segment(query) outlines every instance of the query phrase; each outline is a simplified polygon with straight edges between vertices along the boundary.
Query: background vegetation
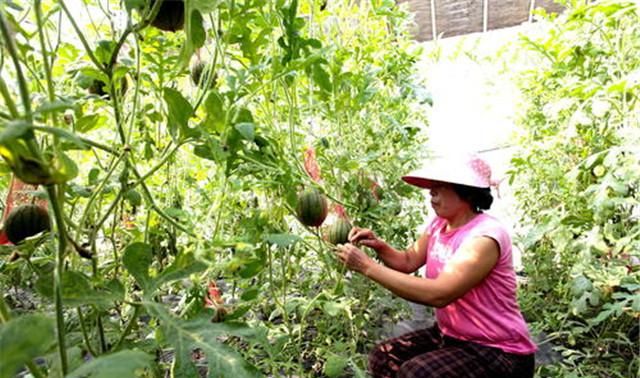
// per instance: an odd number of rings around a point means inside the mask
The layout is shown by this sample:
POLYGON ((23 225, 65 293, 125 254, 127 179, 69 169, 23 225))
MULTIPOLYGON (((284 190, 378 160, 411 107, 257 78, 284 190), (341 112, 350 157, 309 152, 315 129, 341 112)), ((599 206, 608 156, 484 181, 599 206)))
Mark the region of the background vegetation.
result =
MULTIPOLYGON (((366 353, 385 325, 404 315, 404 305, 358 275, 346 274, 335 261, 321 229, 306 228, 295 218, 296 195, 304 187, 317 187, 355 223, 373 229, 400 248, 412 240, 427 211, 421 194, 400 182, 399 177, 424 158, 429 97, 416 75, 421 51, 407 34, 411 15, 391 2, 239 1, 186 0, 184 29, 168 33, 150 25, 161 4, 146 0, 105 1, 8 1, 1 5, 2 44, 0 60, 0 171, 42 184, 35 195, 47 199, 55 230, 16 246, 1 246, 4 255, 18 251, 22 258, 0 264, 0 345, 3 355, 0 377, 11 377, 25 366, 33 376, 157 376, 171 372, 176 376, 365 376, 366 353), (312 180, 309 154, 315 154, 322 179, 312 180), (190 77, 199 62, 206 67, 198 85, 190 77)), ((538 367, 539 377, 627 377, 639 375, 638 325, 640 310, 640 137, 637 102, 640 79, 640 35, 637 4, 611 0, 588 5, 577 1, 561 17, 541 17, 543 34, 526 36, 513 52, 534 60, 526 72, 505 64, 522 91, 519 148, 509 173, 520 209, 526 280, 520 294, 522 307, 534 333, 544 332, 562 355, 560 363, 538 367)), ((341 212, 332 209, 327 225, 341 212)), ((2 191, 8 190, 8 179, 0 181, 2 191)), ((493 61, 504 64, 505 51, 493 61)))
POLYGON ((522 47, 534 52, 535 68, 523 73, 519 83, 524 95, 520 148, 512 162, 512 179, 516 187, 516 196, 523 215, 521 222, 529 226, 522 239, 527 284, 522 291, 521 303, 534 328, 548 334, 563 356, 563 364, 541 368, 540 376, 595 377, 636 377, 640 371, 640 355, 638 335, 640 307, 640 118, 639 88, 640 82, 640 26, 637 3, 608 1, 587 5, 575 1, 567 13, 552 21, 541 38, 523 38, 522 47))
POLYGON ((177 376, 196 376, 196 368, 209 376, 322 375, 362 374, 365 354, 384 323, 398 312, 398 304, 358 277, 345 276, 322 237, 323 229, 305 229, 294 217, 297 193, 304 187, 319 187, 354 223, 376 227, 379 233, 395 243, 406 244, 414 235, 423 206, 417 191, 400 184, 399 175, 413 167, 422 153, 425 93, 413 75, 413 66, 420 52, 409 39, 406 13, 388 2, 319 4, 313 2, 185 1, 184 31, 166 32, 149 25, 161 10, 159 2, 59 1, 13 2, 3 5, 2 14, 2 169, 26 181, 40 184, 55 221, 55 232, 17 247, 3 247, 5 254, 18 250, 22 258, 2 265, 3 306, 2 344, 3 356, 2 376, 10 376, 35 356, 47 356, 40 364, 27 363, 33 376, 131 375, 133 371, 150 376, 169 370, 177 376), (305 156, 314 151, 322 180, 313 182, 305 169, 305 156), (195 65, 202 62, 205 66, 199 86, 191 78, 195 65), (33 306, 25 306, 25 296, 37 293, 33 306))

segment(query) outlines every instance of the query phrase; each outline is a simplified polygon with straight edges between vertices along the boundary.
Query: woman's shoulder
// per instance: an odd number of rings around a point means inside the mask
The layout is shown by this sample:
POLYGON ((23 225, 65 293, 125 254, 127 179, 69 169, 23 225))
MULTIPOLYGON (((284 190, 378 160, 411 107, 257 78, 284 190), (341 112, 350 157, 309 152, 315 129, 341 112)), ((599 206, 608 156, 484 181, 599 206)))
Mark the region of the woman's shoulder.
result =
POLYGON ((497 218, 492 215, 483 212, 478 215, 477 220, 476 226, 493 228, 507 232, 506 226, 497 218))
POLYGON ((488 236, 498 241, 503 248, 506 244, 511 244, 511 238, 510 233, 507 228, 500 220, 493 216, 485 213, 481 213, 478 217, 479 218, 474 228, 474 233, 478 236, 488 236))

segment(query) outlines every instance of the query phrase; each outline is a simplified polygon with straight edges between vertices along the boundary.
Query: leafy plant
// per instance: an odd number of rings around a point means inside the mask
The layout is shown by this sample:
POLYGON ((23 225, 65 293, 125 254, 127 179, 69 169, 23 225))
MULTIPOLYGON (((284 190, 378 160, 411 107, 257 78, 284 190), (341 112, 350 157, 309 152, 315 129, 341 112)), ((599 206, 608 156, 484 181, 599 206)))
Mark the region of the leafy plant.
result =
POLYGON ((549 23, 545 36, 536 39, 525 37, 522 44, 533 51, 538 64, 520 77, 526 104, 520 123, 523 127, 520 151, 513 160, 512 178, 523 215, 523 223, 532 225, 522 240, 525 253, 525 269, 528 279, 523 301, 524 310, 537 329, 542 329, 559 342, 563 358, 562 369, 541 367, 543 375, 563 376, 572 370, 580 376, 632 376, 639 367, 637 324, 640 313, 640 276, 638 246, 640 242, 640 176, 637 168, 640 164, 639 137, 639 46, 638 7, 634 2, 606 1, 594 3, 568 2, 568 11, 549 23))
POLYGON ((343 206, 354 223, 376 228, 382 236, 405 245, 416 229, 418 213, 399 222, 389 222, 406 208, 420 208, 417 192, 400 184, 399 175, 413 167, 421 155, 424 117, 418 106, 422 103, 413 73, 420 51, 414 48, 407 31, 408 14, 390 2, 338 3, 323 11, 313 2, 283 1, 183 1, 184 25, 155 28, 165 9, 162 1, 126 0, 118 4, 107 1, 37 1, 33 3, 16 1, 1 5, 2 47, 0 71, 0 150, 2 170, 46 190, 54 231, 42 241, 6 247, 1 251, 18 251, 23 258, 0 266, 2 288, 6 293, 37 292, 37 309, 23 308, 17 294, 3 300, 2 336, 17 333, 26 343, 12 346, 7 375, 25 365, 34 376, 136 375, 153 376, 163 370, 190 376, 203 369, 210 376, 242 376, 297 374, 326 371, 337 377, 343 368, 362 372, 365 353, 380 328, 365 332, 369 325, 396 315, 397 305, 358 277, 346 276, 317 230, 305 228, 295 217, 296 196, 301 187, 312 186, 343 206), (33 328, 14 326, 32 318, 55 325, 54 339, 34 339, 33 328), (314 183, 303 168, 303 152, 315 149, 323 181, 314 183), (188 67, 194 56, 210 70, 199 86, 192 83, 188 67), (36 367, 32 358, 46 354, 46 364, 36 367), (340 350, 328 351, 339 342, 340 350))

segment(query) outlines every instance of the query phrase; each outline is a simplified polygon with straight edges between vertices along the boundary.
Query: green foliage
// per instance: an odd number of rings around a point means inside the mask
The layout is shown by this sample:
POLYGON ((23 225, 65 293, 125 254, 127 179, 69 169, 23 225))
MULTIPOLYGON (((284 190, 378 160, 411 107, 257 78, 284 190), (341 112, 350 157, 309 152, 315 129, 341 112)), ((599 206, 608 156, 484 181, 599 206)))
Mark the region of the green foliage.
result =
POLYGON ((144 370, 152 367, 153 359, 151 355, 140 351, 130 350, 125 350, 99 357, 81 366, 66 377, 72 378, 87 377, 98 378, 105 378, 119 376, 125 376, 130 377, 143 376, 144 370))
POLYGON ((161 324, 164 339, 174 346, 176 359, 173 371, 178 376, 184 376, 185 371, 193 371, 193 367, 187 365, 191 364, 190 356, 192 351, 197 348, 203 351, 207 357, 209 377, 255 377, 260 375, 256 368, 247 363, 242 356, 223 343, 218 341, 221 337, 232 336, 254 337, 256 330, 239 323, 218 323, 212 324, 210 319, 201 317, 187 321, 174 318, 160 305, 153 303, 146 303, 145 305, 151 314, 157 317, 161 324))
POLYGON ((45 241, 1 249, 25 256, 1 267, 0 287, 6 292, 38 292, 37 308, 27 308, 17 299, 12 303, 19 312, 48 313, 53 302, 58 331, 54 355, 44 371, 56 375, 109 375, 154 374, 171 368, 178 377, 195 375, 191 352, 204 352, 209 376, 297 375, 350 370, 362 375, 364 354, 379 332, 381 323, 398 312, 398 305, 360 277, 348 277, 319 233, 302 226, 295 217, 295 198, 301 187, 314 186, 343 207, 353 224, 375 228, 378 234, 401 246, 413 239, 421 209, 419 193, 400 182, 399 176, 417 164, 425 137, 420 86, 413 74, 420 52, 408 38, 408 13, 389 2, 353 4, 342 0, 321 11, 318 3, 303 1, 186 1, 183 29, 167 32, 150 25, 161 8, 156 1, 46 0, 0 8, 2 23, 11 33, 3 33, 0 84, 0 170, 45 187, 55 225, 45 241), (210 69, 208 86, 191 82, 187 63, 197 57, 210 69), (304 152, 314 147, 323 180, 314 184, 304 168, 304 152), (175 353, 170 366, 147 359, 166 348, 175 353), (212 299, 210 282, 220 282, 219 302, 212 299), (83 364, 78 348, 92 361, 83 364), (338 342, 341 349, 328 352, 338 342), (403 222, 388 221, 402 216, 403 222))
POLYGON ((523 293, 523 309, 536 328, 544 330, 561 342, 564 370, 578 371, 580 376, 631 376, 638 367, 637 334, 633 329, 639 318, 640 258, 640 151, 638 147, 640 140, 640 82, 638 78, 640 67, 640 24, 637 4, 623 1, 605 1, 586 5, 580 2, 572 3, 566 13, 550 23, 546 35, 540 39, 524 38, 523 44, 533 51, 537 63, 534 69, 523 74, 521 84, 526 103, 521 123, 525 129, 520 142, 522 148, 513 161, 512 178, 523 215, 522 223, 533 225, 522 239, 525 252, 525 266, 529 281, 523 293))
POLYGON ((45 353, 53 345, 55 328, 53 319, 44 316, 39 314, 29 314, 11 320, 5 323, 0 326, 0 347, 2 351, 2 360, 0 363, 0 377, 5 378, 14 377, 17 372, 24 364, 45 353))

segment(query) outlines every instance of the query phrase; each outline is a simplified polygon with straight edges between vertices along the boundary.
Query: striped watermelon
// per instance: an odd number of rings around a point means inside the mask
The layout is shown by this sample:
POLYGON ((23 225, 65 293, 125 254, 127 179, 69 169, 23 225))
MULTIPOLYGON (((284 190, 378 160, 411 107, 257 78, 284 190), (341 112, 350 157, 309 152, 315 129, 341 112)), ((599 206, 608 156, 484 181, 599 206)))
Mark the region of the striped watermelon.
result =
POLYGON ((344 244, 348 242, 348 235, 352 228, 352 226, 348 220, 343 218, 339 218, 339 219, 327 228, 326 235, 327 239, 330 243, 335 245, 340 244, 344 244))
POLYGON ((26 238, 37 234, 44 231, 49 231, 51 227, 50 221, 47 210, 37 205, 23 205, 13 209, 5 222, 4 229, 8 238, 13 244, 17 244, 26 238))
POLYGON ((328 203, 326 197, 316 189, 307 189, 298 195, 298 202, 296 210, 297 217, 304 225, 312 227, 320 227, 328 214, 328 203))

